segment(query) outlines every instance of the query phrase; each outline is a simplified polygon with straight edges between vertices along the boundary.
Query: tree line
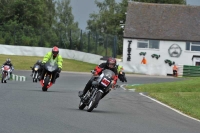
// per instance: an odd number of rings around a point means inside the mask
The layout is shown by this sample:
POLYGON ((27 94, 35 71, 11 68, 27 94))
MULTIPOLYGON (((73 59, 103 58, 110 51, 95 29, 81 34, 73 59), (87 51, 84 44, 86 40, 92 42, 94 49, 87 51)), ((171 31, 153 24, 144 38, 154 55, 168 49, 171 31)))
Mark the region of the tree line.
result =
MULTIPOLYGON (((128 3, 129 0, 122 0, 118 3, 114 0, 105 0, 102 2, 95 0, 95 4, 99 9, 99 13, 90 13, 90 18, 87 22, 87 31, 82 31, 79 27, 78 22, 74 22, 74 16, 72 13, 72 8, 70 5, 70 0, 1 0, 0 3, 0 44, 20 45, 27 46, 32 46, 51 47, 57 45, 63 48, 81 50, 85 49, 85 52, 92 48, 97 49, 97 45, 102 47, 101 49, 105 48, 108 44, 105 43, 106 40, 111 40, 106 43, 112 43, 113 38, 117 37, 116 45, 118 54, 122 54, 123 44, 123 28, 120 27, 119 23, 121 21, 125 22, 126 15, 125 14, 128 3)), ((136 1, 152 3, 184 4, 186 4, 186 0, 131 0, 136 1)), ((112 47, 110 50, 112 51, 112 47)))

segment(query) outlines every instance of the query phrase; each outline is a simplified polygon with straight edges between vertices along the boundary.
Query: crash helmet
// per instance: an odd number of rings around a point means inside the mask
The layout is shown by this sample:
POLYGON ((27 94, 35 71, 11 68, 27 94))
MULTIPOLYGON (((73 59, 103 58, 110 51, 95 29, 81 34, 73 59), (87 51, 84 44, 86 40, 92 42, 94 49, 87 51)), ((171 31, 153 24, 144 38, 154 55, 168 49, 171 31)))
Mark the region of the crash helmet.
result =
POLYGON ((55 58, 57 56, 59 52, 59 48, 56 46, 55 45, 52 49, 52 53, 55 58))
POLYGON ((106 63, 109 68, 113 68, 116 67, 116 59, 112 57, 109 57, 106 62, 106 63))
POLYGON ((7 64, 11 64, 11 59, 9 58, 7 58, 6 61, 7 64))

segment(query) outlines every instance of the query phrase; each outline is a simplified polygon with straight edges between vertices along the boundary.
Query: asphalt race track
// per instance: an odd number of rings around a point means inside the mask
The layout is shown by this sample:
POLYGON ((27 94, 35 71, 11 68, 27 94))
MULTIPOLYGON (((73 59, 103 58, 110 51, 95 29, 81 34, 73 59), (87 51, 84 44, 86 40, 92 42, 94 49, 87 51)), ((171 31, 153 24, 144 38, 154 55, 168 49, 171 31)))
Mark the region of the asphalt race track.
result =
MULTIPOLYGON (((10 81, 6 84, 0 83, 0 133, 200 133, 200 124, 199 122, 186 117, 147 98, 142 96, 135 92, 128 91, 121 88, 111 91, 105 98, 101 100, 97 108, 90 112, 79 110, 78 107, 79 102, 78 91, 83 89, 86 83, 90 78, 91 74, 81 73, 73 73, 61 72, 61 76, 51 88, 47 92, 43 92, 39 83, 33 83, 30 76, 31 72, 29 71, 15 71, 14 74, 23 75, 27 76, 27 81, 24 82, 10 81)), ((138 75, 140 76, 127 76, 128 84, 140 84, 175 81, 179 79, 164 77, 151 77, 138 75)), ((122 84, 120 81, 118 84, 122 84)))

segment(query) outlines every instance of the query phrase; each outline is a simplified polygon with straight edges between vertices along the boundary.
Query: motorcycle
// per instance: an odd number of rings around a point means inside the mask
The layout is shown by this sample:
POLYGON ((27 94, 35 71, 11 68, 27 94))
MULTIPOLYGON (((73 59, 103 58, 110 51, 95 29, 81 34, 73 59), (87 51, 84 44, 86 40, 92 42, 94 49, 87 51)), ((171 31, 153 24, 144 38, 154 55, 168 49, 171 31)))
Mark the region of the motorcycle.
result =
POLYGON ((117 66, 119 67, 118 72, 118 77, 121 82, 127 82, 126 75, 125 77, 125 72, 122 71, 124 70, 122 66, 117 66))
POLYGON ((2 67, 2 74, 1 83, 7 83, 8 77, 9 79, 8 75, 10 74, 11 70, 10 66, 6 65, 2 67))
POLYGON ((36 64, 35 66, 34 64, 34 68, 32 67, 29 68, 33 69, 32 78, 33 78, 33 82, 37 82, 38 78, 38 77, 40 74, 40 69, 41 69, 40 65, 36 64))
POLYGON ((112 80, 113 80, 115 75, 114 72, 108 69, 104 69, 106 70, 103 70, 101 75, 99 76, 93 76, 93 79, 92 86, 89 90, 85 95, 83 98, 81 98, 79 105, 79 109, 82 110, 87 106, 87 111, 90 112, 95 108, 97 108, 97 106, 102 97, 103 94, 106 93, 111 90, 110 88, 112 84, 112 80))
MULTIPOLYGON (((45 72, 44 77, 45 78, 40 80, 40 84, 42 85, 42 89, 43 91, 47 91, 47 89, 51 87, 53 84, 51 81, 51 80, 53 77, 53 73, 58 69, 58 65, 56 63, 52 62, 47 62, 44 66, 45 72)), ((54 79, 56 77, 55 75, 54 79)))
POLYGON ((122 82, 127 82, 127 80, 124 72, 120 72, 118 75, 119 80, 122 82))

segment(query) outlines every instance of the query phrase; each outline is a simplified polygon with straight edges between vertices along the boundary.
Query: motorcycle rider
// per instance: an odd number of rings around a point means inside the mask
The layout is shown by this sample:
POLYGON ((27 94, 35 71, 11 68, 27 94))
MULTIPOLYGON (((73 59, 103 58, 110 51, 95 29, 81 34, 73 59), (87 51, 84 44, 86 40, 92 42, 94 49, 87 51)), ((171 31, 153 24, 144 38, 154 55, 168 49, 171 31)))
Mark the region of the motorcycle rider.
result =
MULTIPOLYGON (((118 74, 116 66, 116 59, 111 57, 109 57, 106 62, 107 63, 102 63, 98 66, 95 67, 93 76, 95 76, 100 75, 104 69, 109 69, 115 73, 115 75, 114 79, 112 83, 112 88, 114 88, 117 82, 118 76, 118 74)), ((87 82, 87 83, 83 91, 79 91, 79 97, 82 98, 92 86, 93 77, 87 82)), ((105 93, 102 95, 102 98, 109 93, 109 91, 105 93)))
POLYGON ((118 73, 118 74, 123 70, 123 66, 119 65, 116 65, 116 66, 118 73))
POLYGON ((2 67, 0 68, 2 68, 6 65, 10 66, 11 69, 9 70, 11 70, 9 74, 8 72, 8 81, 12 75, 12 71, 14 71, 14 68, 12 62, 11 64, 11 59, 9 58, 7 58, 5 63, 3 63, 2 67))
POLYGON ((53 75, 51 81, 53 83, 55 83, 55 81, 59 76, 60 73, 62 69, 62 64, 63 60, 61 55, 59 53, 59 48, 56 46, 55 45, 52 49, 52 51, 48 52, 44 57, 42 63, 42 70, 43 68, 41 75, 39 76, 39 80, 44 79, 44 75, 46 70, 44 68, 44 64, 49 61, 52 61, 57 63, 58 67, 58 69, 51 75, 53 75))
POLYGON ((122 71, 124 70, 123 66, 120 65, 116 65, 116 66, 118 73, 118 77, 123 83, 123 81, 127 82, 125 75, 126 74, 122 71))
POLYGON ((38 71, 39 76, 41 73, 42 68, 41 70, 42 66, 42 62, 40 60, 36 60, 38 61, 33 65, 32 70, 32 74, 29 76, 32 76, 33 75, 35 66, 38 65, 40 66, 40 69, 38 71))

